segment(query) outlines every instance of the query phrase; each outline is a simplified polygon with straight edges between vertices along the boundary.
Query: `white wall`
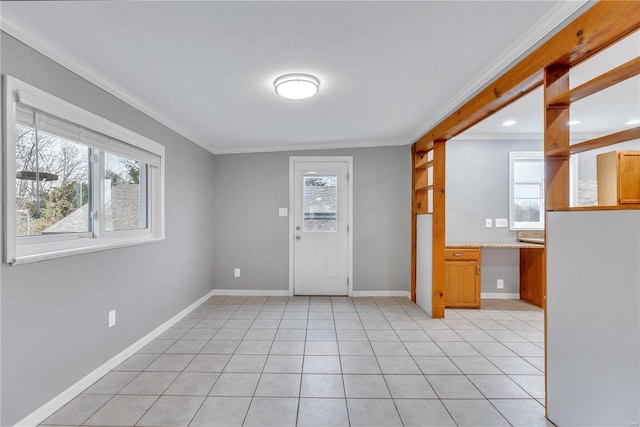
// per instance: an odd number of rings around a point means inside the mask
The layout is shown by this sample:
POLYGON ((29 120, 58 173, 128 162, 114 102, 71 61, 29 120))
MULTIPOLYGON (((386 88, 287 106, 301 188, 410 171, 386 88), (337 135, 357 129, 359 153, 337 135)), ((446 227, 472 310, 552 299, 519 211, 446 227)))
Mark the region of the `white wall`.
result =
POLYGON ((549 212, 547 216, 547 346, 548 415, 551 421, 560 426, 637 426, 640 421, 640 210, 623 211, 549 212))

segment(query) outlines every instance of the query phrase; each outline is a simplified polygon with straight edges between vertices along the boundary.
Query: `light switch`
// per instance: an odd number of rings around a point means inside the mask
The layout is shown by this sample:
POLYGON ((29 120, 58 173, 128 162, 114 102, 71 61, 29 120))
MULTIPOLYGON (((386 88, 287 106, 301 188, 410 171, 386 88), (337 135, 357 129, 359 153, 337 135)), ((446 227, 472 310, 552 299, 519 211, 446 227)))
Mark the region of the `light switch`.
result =
POLYGON ((288 215, 288 208, 284 207, 285 208, 279 208, 279 216, 282 217, 287 217, 288 215))
POLYGON ((487 228, 491 228, 492 226, 492 219, 490 218, 486 218, 485 223, 485 227, 487 228))

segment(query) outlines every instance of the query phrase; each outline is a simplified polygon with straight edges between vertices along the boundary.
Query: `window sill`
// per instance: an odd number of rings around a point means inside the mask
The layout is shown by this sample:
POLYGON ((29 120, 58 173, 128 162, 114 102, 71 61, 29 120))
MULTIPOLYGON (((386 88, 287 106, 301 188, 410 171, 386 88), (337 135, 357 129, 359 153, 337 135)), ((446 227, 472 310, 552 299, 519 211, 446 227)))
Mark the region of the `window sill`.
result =
POLYGON ((9 265, 13 266, 54 259, 77 255, 97 252, 102 251, 146 244, 157 243, 163 241, 165 237, 152 237, 150 238, 145 236, 144 238, 136 237, 125 239, 118 239, 110 241, 104 241, 107 239, 102 239, 91 245, 85 245, 81 247, 53 249, 46 251, 41 250, 36 253, 28 253, 27 245, 18 248, 18 255, 12 260, 7 260, 9 265))

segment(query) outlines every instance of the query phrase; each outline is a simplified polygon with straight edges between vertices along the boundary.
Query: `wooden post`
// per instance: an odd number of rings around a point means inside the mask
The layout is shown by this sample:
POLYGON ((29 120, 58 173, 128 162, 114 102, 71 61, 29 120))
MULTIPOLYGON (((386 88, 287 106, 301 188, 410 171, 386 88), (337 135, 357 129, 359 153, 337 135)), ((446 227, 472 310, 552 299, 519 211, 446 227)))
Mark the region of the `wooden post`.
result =
POLYGON ((432 318, 443 318, 445 313, 445 297, 444 293, 445 283, 445 162, 446 158, 445 153, 445 146, 446 142, 443 140, 438 140, 434 142, 433 169, 433 203, 432 270, 432 318))
POLYGON ((545 198, 546 210, 552 211, 569 207, 569 156, 548 157, 548 153, 553 150, 568 149, 570 136, 568 123, 569 119, 569 104, 562 105, 556 104, 551 106, 548 101, 561 94, 569 91, 569 65, 553 65, 545 69, 544 76, 544 89, 545 111, 544 121, 545 177, 545 198))

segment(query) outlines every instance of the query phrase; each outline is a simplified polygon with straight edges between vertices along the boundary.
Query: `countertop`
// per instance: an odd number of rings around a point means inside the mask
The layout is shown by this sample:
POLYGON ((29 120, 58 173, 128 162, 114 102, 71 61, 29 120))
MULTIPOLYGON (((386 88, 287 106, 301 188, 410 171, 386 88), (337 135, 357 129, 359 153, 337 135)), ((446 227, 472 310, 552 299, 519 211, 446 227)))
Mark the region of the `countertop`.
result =
POLYGON ((482 248, 493 249, 512 248, 516 249, 523 248, 544 248, 544 239, 537 239, 531 238, 524 242, 525 238, 521 241, 507 242, 496 243, 478 242, 448 242, 444 245, 449 248, 482 248), (539 243, 534 243, 534 241, 539 241, 539 243))

